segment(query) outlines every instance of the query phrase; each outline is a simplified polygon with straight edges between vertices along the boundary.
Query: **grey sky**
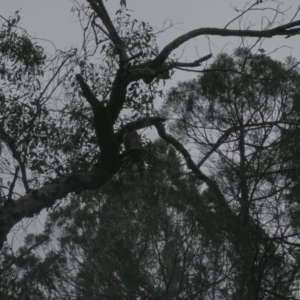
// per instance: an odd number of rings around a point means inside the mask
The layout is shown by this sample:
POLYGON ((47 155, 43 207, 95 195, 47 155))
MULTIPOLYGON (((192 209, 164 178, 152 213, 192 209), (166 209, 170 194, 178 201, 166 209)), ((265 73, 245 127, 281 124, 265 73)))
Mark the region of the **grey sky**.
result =
MULTIPOLYGON (((239 13, 234 8, 240 10, 248 3, 253 3, 257 0, 247 1, 243 0, 132 0, 127 0, 128 9, 133 10, 132 14, 136 18, 150 23, 153 27, 161 28, 165 20, 172 20, 174 27, 159 36, 158 41, 160 48, 173 39, 190 30, 202 27, 223 27, 239 13)), ((81 47, 82 33, 76 15, 71 14, 72 1, 68 0, 0 0, 0 10, 2 15, 7 17, 21 8, 21 25, 33 36, 50 40, 55 44, 57 48, 64 49, 74 46, 81 47)), ((200 37, 187 43, 176 52, 181 54, 183 50, 182 61, 190 61, 197 59, 197 55, 202 56, 212 52, 214 56, 222 51, 231 52, 238 44, 238 38, 211 37, 211 48, 206 37, 200 37)), ((259 11, 259 9, 269 7, 275 9, 279 3, 283 3, 280 10, 287 11, 284 17, 287 23, 292 18, 299 4, 294 0, 287 0, 281 1, 267 0, 255 7, 256 11, 252 12, 245 20, 248 25, 253 23, 253 28, 261 29, 261 16, 266 15, 270 17, 274 16, 274 10, 265 10, 259 11)), ((279 37, 263 41, 263 47, 268 53, 284 45, 288 46, 271 55, 275 58, 281 60, 286 56, 291 54, 300 60, 300 36, 287 39, 279 37)), ((169 85, 175 85, 178 80, 182 80, 193 77, 195 73, 186 73, 178 72, 169 85)), ((119 0, 106 1, 107 8, 112 17, 119 6, 119 0)), ((246 26, 235 21, 229 28, 236 29, 246 26)), ((39 41, 49 52, 54 51, 50 44, 39 41)), ((248 44, 256 40, 248 38, 248 44)))

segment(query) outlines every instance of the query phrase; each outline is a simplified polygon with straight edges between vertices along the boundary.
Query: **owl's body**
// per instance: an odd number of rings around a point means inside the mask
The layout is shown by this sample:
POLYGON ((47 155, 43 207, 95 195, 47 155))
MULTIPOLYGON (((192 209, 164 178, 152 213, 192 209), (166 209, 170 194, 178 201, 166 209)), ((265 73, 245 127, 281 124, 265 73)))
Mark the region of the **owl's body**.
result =
POLYGON ((130 152, 130 157, 132 158, 135 163, 139 163, 141 160, 145 150, 144 149, 142 144, 141 139, 139 135, 136 131, 128 131, 124 134, 123 138, 123 142, 125 147, 125 149, 129 154, 130 152))

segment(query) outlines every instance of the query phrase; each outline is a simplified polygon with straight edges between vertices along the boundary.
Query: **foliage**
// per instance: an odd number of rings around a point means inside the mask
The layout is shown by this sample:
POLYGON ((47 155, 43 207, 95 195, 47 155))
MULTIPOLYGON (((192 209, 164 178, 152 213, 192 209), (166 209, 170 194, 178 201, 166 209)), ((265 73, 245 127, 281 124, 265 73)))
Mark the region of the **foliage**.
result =
MULTIPOLYGON (((170 78, 174 70, 198 67, 213 56, 209 54, 193 62, 183 62, 170 58, 171 53, 190 39, 203 35, 254 37, 292 36, 300 33, 298 21, 262 31, 203 28, 190 31, 176 38, 159 51, 154 30, 148 23, 132 18, 126 2, 122 0, 114 18, 110 17, 102 0, 74 1, 73 11, 77 14, 83 30, 83 44, 81 50, 73 48, 47 55, 26 32, 18 27, 19 16, 3 20, 0 35, 0 81, 0 114, 1 170, 9 180, 1 185, 0 230, 1 248, 9 231, 24 218, 31 218, 46 208, 51 210, 43 234, 26 236, 25 245, 16 252, 6 245, 2 248, 0 272, 3 276, 0 283, 0 296, 5 299, 59 299, 63 298, 100 299, 271 299, 292 297, 299 275, 297 218, 298 159, 296 152, 298 141, 292 138, 298 131, 299 75, 296 62, 290 57, 285 63, 275 62, 265 54, 253 54, 250 49, 238 48, 232 56, 221 54, 209 68, 200 69, 203 74, 194 80, 181 83, 168 94, 163 110, 167 118, 158 115, 154 107, 155 97, 162 97, 161 83, 170 78), (154 125, 160 137, 168 143, 153 142, 136 132, 154 125), (175 119, 169 126, 177 138, 166 132, 163 124, 168 118, 175 119), (194 146, 193 153, 186 150, 184 144, 194 146), (186 164, 180 160, 172 147, 181 154, 186 164)), ((237 19, 241 23, 254 5, 250 5, 237 19)), ((277 21, 278 7, 273 22, 277 21)))
MULTIPOLYGON (((197 155, 204 158, 198 164, 209 171, 218 183, 230 208, 238 217, 234 225, 236 232, 232 237, 236 249, 243 261, 238 272, 237 294, 233 298, 240 299, 251 293, 264 296, 263 290, 270 292, 273 286, 284 283, 285 287, 277 286, 278 290, 272 291, 281 295, 298 275, 298 249, 288 241, 291 234, 297 242, 297 234, 294 229, 295 221, 293 214, 293 207, 288 205, 287 198, 292 188, 298 186, 297 181, 289 175, 293 172, 299 172, 296 164, 291 168, 292 161, 298 159, 298 152, 282 151, 283 145, 291 145, 295 143, 293 131, 297 129, 299 117, 295 109, 295 99, 299 99, 299 72, 295 60, 288 58, 285 63, 277 62, 262 54, 254 55, 247 49, 238 49, 233 57, 222 53, 205 73, 192 81, 181 83, 169 92, 163 111, 176 118, 171 127, 179 138, 194 145, 198 150, 197 155), (292 257, 283 254, 287 248, 292 257)), ((239 261, 233 263, 238 268, 239 261)))
MULTIPOLYGON (((24 299, 34 292, 25 284, 30 276, 32 285, 38 288, 37 295, 42 295, 45 290, 44 299, 53 294, 53 298, 66 294, 81 299, 92 299, 96 297, 103 299, 125 299, 148 298, 162 299, 179 297, 179 299, 199 299, 205 295, 217 294, 221 293, 221 286, 215 282, 222 277, 222 262, 226 263, 221 258, 228 250, 217 228, 222 225, 220 217, 213 207, 209 206, 206 197, 199 194, 201 186, 193 176, 185 174, 180 161, 173 150, 164 143, 158 142, 149 147, 143 178, 129 161, 118 178, 105 186, 99 191, 71 198, 69 203, 51 214, 48 223, 48 229, 54 230, 58 240, 54 245, 48 244, 46 258, 41 259, 39 254, 27 256, 28 263, 23 265, 21 260, 16 262, 16 269, 23 270, 19 279, 12 278, 24 293, 24 299), (45 274, 39 274, 38 269, 48 270, 45 274), (49 262, 52 268, 46 267, 49 262), (42 279, 47 275, 48 280, 42 279), (29 275, 36 274, 36 278, 29 275)), ((229 289, 222 289, 223 294, 229 289)), ((28 241, 27 248, 31 245, 28 241)))

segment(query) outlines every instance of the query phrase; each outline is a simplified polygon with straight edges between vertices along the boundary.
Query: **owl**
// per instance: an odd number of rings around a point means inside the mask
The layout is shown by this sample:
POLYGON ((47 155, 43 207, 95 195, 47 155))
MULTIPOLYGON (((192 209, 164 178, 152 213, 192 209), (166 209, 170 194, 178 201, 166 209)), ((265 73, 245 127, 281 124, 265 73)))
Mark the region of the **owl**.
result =
POLYGON ((135 163, 139 163, 141 161, 145 150, 144 150, 140 136, 135 130, 130 130, 132 131, 127 130, 123 136, 123 141, 125 148, 126 152, 128 152, 130 156, 135 163))

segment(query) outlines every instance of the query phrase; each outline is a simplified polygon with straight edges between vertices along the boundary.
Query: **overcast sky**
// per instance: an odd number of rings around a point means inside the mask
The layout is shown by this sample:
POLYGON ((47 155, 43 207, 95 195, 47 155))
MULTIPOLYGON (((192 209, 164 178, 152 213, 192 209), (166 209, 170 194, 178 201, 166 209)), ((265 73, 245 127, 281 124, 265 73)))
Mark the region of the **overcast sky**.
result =
MULTIPOLYGON (((149 22, 153 27, 161 28, 165 20, 172 20, 174 27, 160 36, 158 42, 160 48, 178 36, 190 30, 202 27, 223 27, 239 13, 234 8, 240 10, 248 3, 253 3, 257 0, 246 1, 242 0, 127 0, 127 5, 135 18, 149 22)), ((13 14, 16 10, 20 10, 21 20, 21 25, 33 36, 50 40, 60 49, 66 49, 72 46, 81 47, 82 33, 76 16, 71 13, 72 0, 0 0, 0 13, 6 17, 13 14)), ((225 50, 230 53, 238 44, 238 38, 211 37, 210 47, 206 37, 200 37, 185 44, 182 61, 191 61, 212 51, 213 56, 225 50)), ((266 10, 267 7, 275 8, 280 3, 284 3, 280 9, 286 11, 285 17, 287 22, 292 18, 299 4, 297 0, 287 0, 281 1, 267 0, 262 4, 258 5, 253 13, 245 19, 245 24, 253 24, 253 28, 261 29, 261 16, 266 15, 270 17, 274 16, 274 10, 266 10)), ((269 52, 286 45, 271 56, 282 61, 285 56, 293 54, 300 61, 300 35, 289 39, 281 37, 271 39, 264 41, 263 48, 269 52)), ((120 0, 110 0, 105 2, 112 17, 119 6, 120 0)), ((186 73, 178 72, 170 84, 174 85, 177 81, 193 77, 195 73, 186 73)), ((235 21, 229 28, 236 29, 246 26, 235 21)), ((49 52, 53 51, 51 44, 39 41, 49 52)), ((248 38, 248 44, 256 40, 248 38)), ((181 53, 183 47, 177 51, 181 53)))

